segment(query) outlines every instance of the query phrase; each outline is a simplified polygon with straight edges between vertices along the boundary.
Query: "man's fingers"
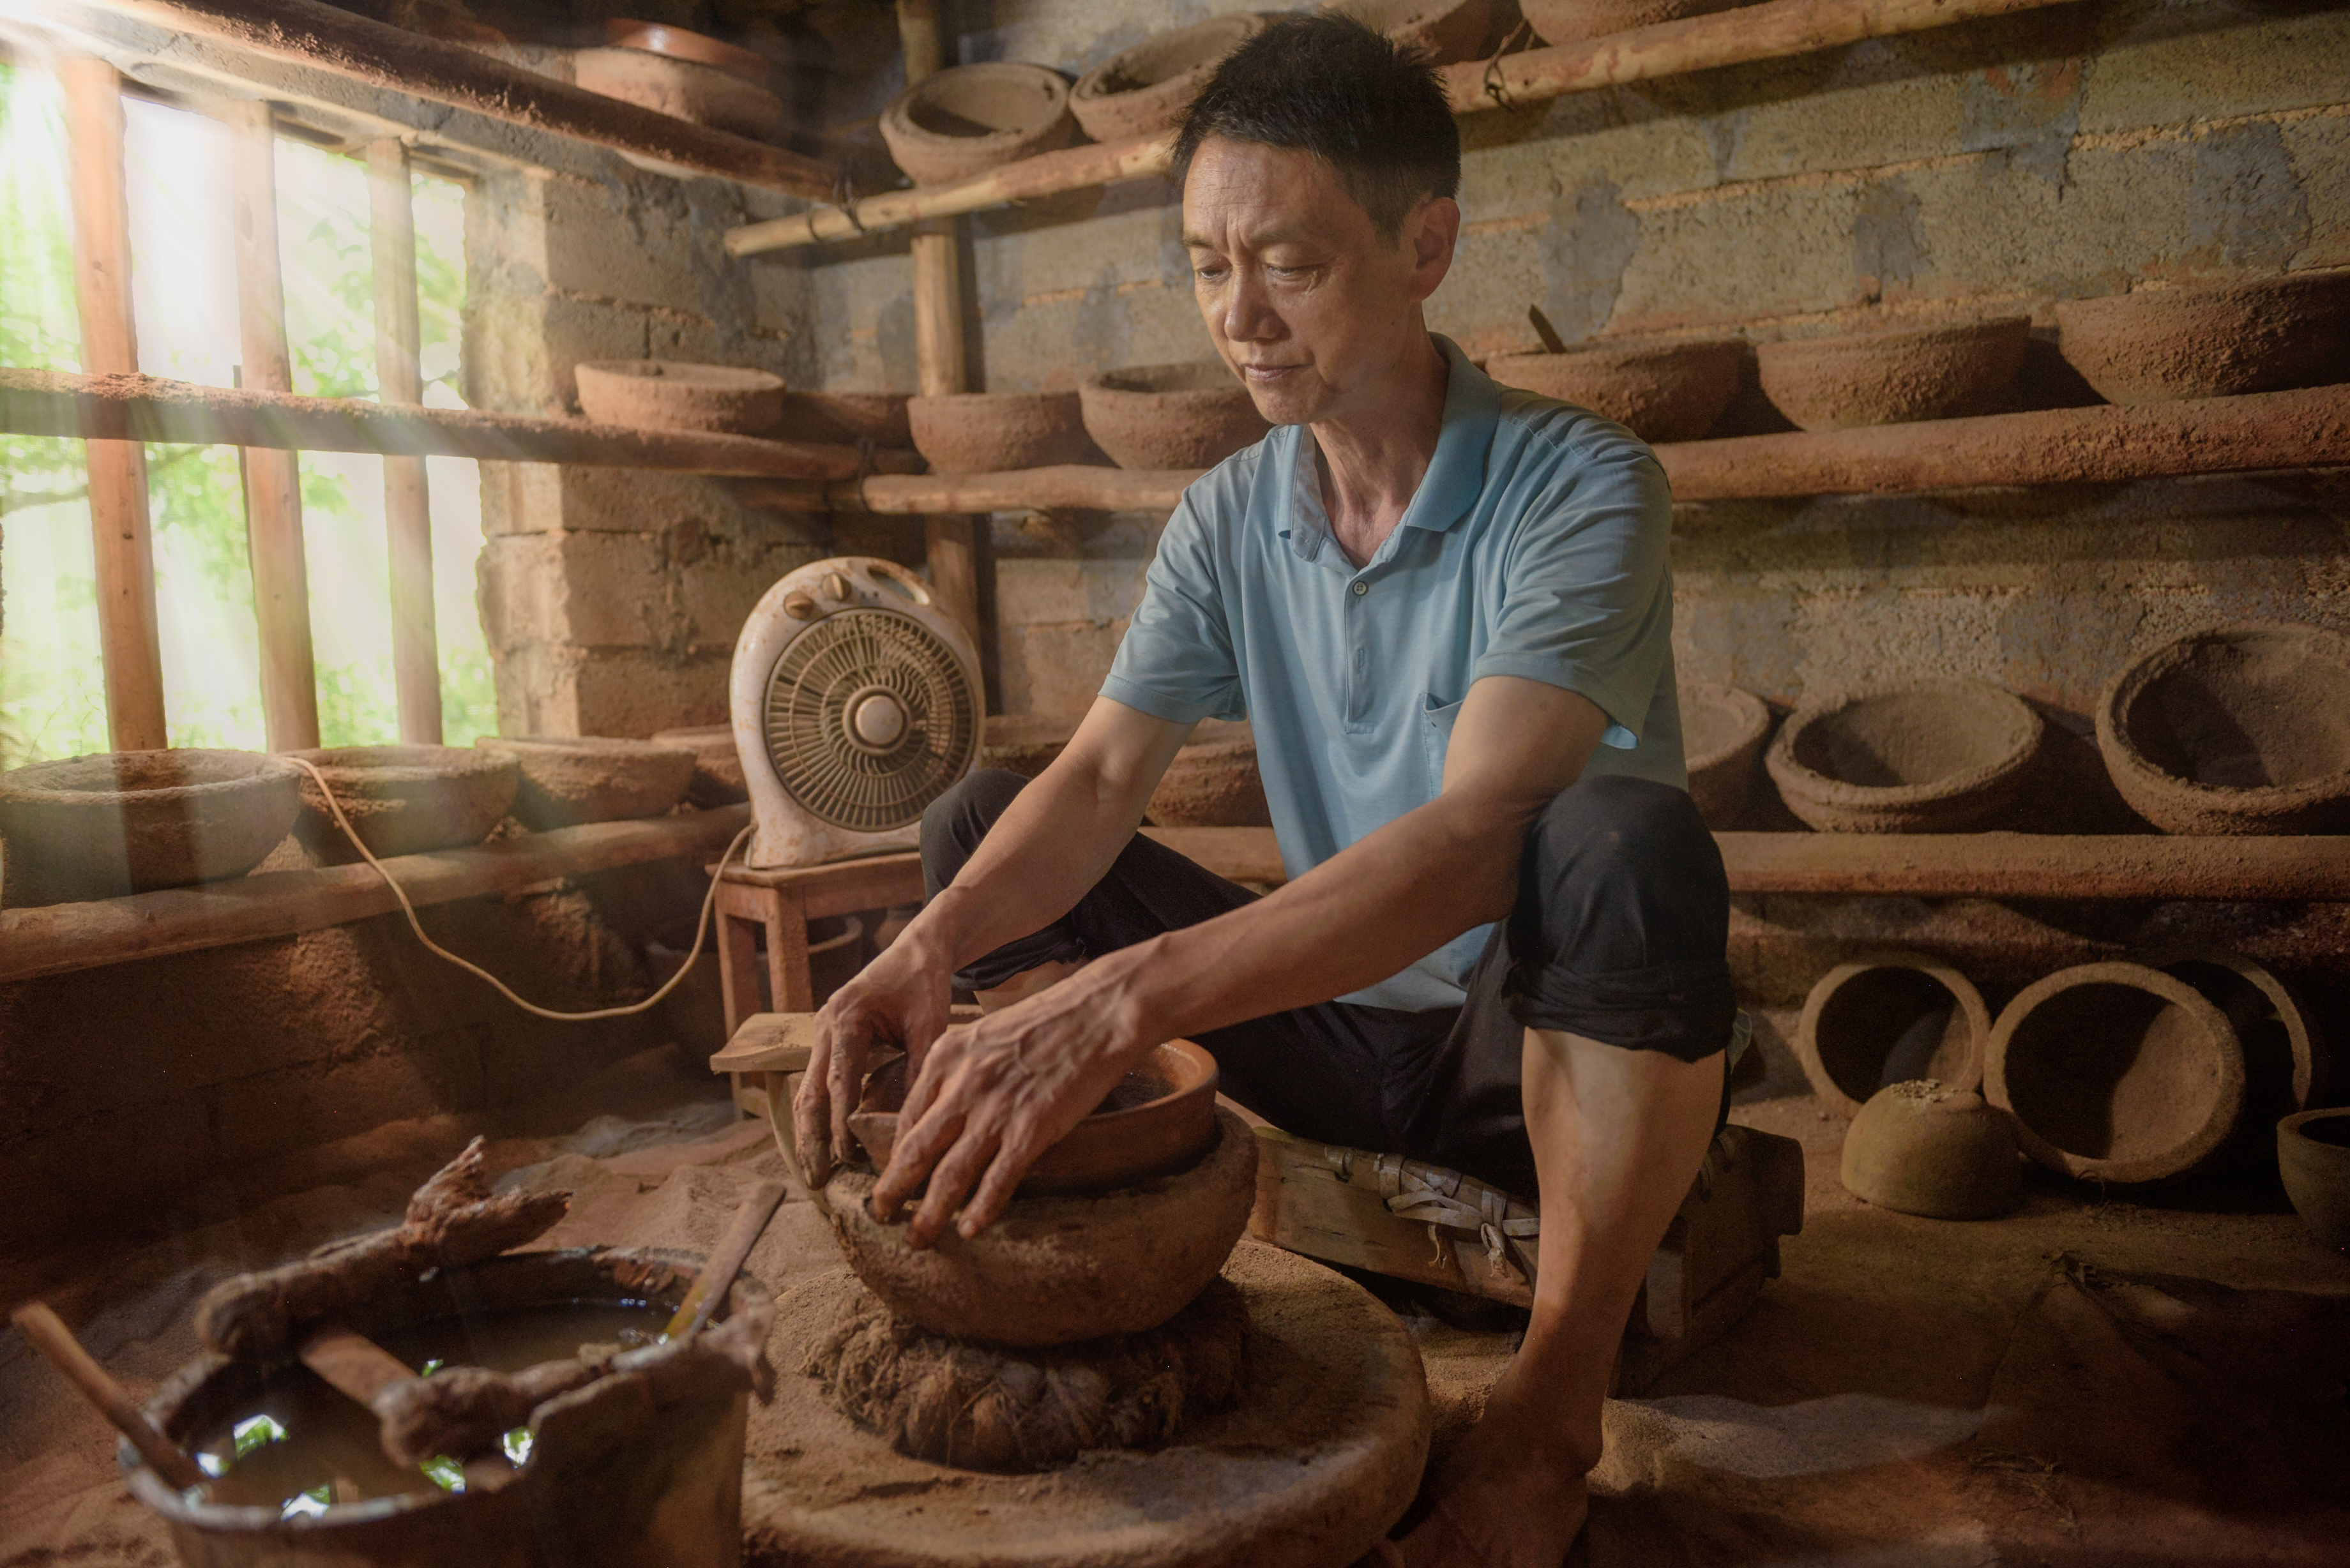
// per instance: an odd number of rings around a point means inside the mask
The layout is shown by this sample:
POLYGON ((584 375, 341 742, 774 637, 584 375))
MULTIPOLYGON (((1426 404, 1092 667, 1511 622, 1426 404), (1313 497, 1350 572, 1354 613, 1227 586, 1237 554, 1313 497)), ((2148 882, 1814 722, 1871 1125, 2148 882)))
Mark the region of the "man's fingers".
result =
POLYGON ((978 1129, 966 1120, 962 1135, 931 1170, 926 1194, 909 1225, 908 1244, 916 1248, 929 1247, 947 1229, 962 1199, 997 1153, 1000 1139, 990 1130, 978 1129))
POLYGON ((831 1053, 828 1032, 820 1028, 806 1071, 803 1075, 791 1108, 795 1151, 799 1160, 801 1179, 813 1190, 821 1187, 829 1176, 831 1164, 827 1129, 828 1118, 827 1073, 831 1053))
POLYGON ((847 1120, 860 1101, 870 1030, 861 1020, 853 1018, 837 1024, 827 1075, 831 1154, 834 1160, 844 1161, 853 1158, 855 1149, 847 1120))
POLYGON ((942 1107, 915 1122, 901 1115, 889 1164, 876 1185, 873 1200, 876 1214, 886 1220, 894 1217, 897 1208, 922 1186, 936 1163, 964 1132, 967 1124, 963 1113, 942 1107))
POLYGON ((1035 1147, 1034 1137, 1016 1134, 1003 1140, 977 1189, 964 1207, 957 1227, 961 1235, 969 1240, 996 1223, 1003 1216, 1025 1174, 1042 1150, 1035 1147))

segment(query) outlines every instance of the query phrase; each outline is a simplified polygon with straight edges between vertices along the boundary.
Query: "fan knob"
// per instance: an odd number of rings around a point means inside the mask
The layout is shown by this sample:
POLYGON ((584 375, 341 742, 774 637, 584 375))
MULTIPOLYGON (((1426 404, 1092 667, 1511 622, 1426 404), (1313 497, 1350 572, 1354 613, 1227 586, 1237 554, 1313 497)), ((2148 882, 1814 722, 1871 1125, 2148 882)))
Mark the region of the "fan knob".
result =
POLYGON ((826 575, 822 584, 826 596, 835 600, 847 601, 851 597, 850 583, 843 574, 836 571, 826 575))
POLYGON ((902 739, 909 726, 909 715, 899 699, 889 691, 869 689, 852 697, 846 714, 847 731, 857 742, 874 751, 890 750, 902 739))

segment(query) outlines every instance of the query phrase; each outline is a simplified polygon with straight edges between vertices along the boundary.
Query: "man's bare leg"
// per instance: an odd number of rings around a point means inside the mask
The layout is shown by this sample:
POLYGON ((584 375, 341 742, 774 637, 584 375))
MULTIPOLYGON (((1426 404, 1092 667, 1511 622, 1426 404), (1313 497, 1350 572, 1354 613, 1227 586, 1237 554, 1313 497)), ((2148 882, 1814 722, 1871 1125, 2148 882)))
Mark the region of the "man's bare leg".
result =
POLYGON ((1711 1137, 1722 1087, 1723 1056, 1686 1064, 1658 1052, 1627 1050, 1561 1032, 1528 1029, 1523 1042, 1523 1104, 1539 1178, 1542 1222, 1535 1300, 1523 1346, 1497 1383, 1479 1422, 1451 1457, 1437 1480, 1435 1511, 1401 1545, 1409 1568, 1557 1568, 1584 1522, 1587 1503, 1584 1477, 1601 1457, 1601 1411, 1621 1336, 1651 1256, 1687 1193, 1711 1137))
POLYGON ((992 1013, 1009 1007, 1075 973, 1084 966, 1082 961, 1052 961, 1017 974, 999 986, 972 992, 983 1012, 992 1013))

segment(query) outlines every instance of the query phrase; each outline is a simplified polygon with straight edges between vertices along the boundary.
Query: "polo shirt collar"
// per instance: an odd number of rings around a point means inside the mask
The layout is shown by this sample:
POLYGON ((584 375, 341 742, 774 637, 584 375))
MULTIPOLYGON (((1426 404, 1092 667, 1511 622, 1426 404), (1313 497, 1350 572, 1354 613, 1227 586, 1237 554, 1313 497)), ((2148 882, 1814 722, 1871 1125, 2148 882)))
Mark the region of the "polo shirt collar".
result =
MULTIPOLYGON (((1448 530, 1471 511, 1483 489, 1487 462, 1500 412, 1500 386, 1471 364, 1457 344, 1440 334, 1430 336, 1449 362, 1448 387, 1436 451, 1400 524, 1439 534, 1448 530)), ((1305 460, 1314 452, 1307 426, 1289 427, 1289 526, 1280 531, 1296 554, 1309 561, 1318 556, 1328 534, 1315 478, 1305 460)))

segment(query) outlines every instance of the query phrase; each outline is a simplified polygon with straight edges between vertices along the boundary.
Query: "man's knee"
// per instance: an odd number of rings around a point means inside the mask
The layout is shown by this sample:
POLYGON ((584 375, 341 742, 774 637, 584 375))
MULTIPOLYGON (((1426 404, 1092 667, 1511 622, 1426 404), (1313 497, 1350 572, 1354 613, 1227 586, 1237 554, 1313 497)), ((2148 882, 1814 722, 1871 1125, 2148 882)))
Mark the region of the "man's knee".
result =
POLYGON ((1686 791, 1646 779, 1613 774, 1585 777, 1555 798, 1538 818, 1527 846, 1528 867, 1544 885, 1555 885, 1566 873, 1610 885, 1658 877, 1721 877, 1718 849, 1693 802, 1686 791))
POLYGON ((1001 768, 983 768, 972 771, 932 802, 923 813, 920 838, 926 883, 933 895, 951 883, 983 837, 1029 780, 1022 774, 1001 768))

